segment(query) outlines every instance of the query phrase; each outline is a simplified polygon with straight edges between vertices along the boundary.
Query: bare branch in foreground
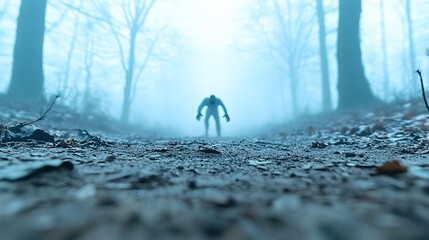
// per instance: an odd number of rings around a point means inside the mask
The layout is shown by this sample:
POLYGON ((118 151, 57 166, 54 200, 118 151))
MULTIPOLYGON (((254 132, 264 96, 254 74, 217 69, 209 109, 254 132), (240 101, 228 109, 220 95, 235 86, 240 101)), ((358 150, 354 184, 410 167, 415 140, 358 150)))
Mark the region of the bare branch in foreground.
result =
POLYGON ((415 72, 419 75, 420 79, 420 81, 421 85, 423 98, 425 103, 425 105, 428 111, 429 111, 429 107, 425 93, 425 91, 424 87, 422 74, 420 70, 419 69, 415 72))
POLYGON ((24 127, 35 123, 39 121, 44 120, 47 114, 49 113, 59 97, 60 97, 60 94, 58 94, 54 96, 54 98, 48 108, 44 111, 42 109, 41 115, 37 118, 34 120, 27 122, 19 122, 13 126, 7 128, 12 131, 17 131, 24 127))

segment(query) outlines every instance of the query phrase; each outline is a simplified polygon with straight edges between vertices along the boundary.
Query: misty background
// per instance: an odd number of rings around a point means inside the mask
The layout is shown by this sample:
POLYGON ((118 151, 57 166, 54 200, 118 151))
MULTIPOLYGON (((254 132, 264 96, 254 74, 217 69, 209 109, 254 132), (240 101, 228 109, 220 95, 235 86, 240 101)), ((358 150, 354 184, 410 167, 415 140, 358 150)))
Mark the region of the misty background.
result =
MULTIPOLYGON (((223 135, 228 136, 243 134, 266 124, 281 123, 301 115, 335 109, 338 103, 337 82, 338 77, 337 60, 338 0, 323 0, 330 97, 331 103, 324 105, 322 99, 322 77, 317 6, 317 0, 159 0, 152 2, 148 0, 69 0, 50 0, 46 10, 43 58, 45 97, 61 93, 59 101, 75 110, 88 114, 106 114, 124 122, 152 128, 170 130, 173 135, 199 136, 203 134, 204 124, 195 120, 198 106, 205 97, 214 94, 224 101, 232 121, 228 124, 222 119, 223 135), (125 82, 129 68, 130 52, 133 36, 135 40, 135 58, 130 87, 129 112, 124 115, 123 102, 125 82), (145 19, 138 18, 140 12, 145 19)), ((429 21, 429 2, 422 0, 363 0, 360 27, 362 58, 366 77, 375 96, 385 102, 420 97, 419 83, 414 72, 419 67, 425 76, 429 76, 429 33, 426 29, 429 21)), ((11 78, 17 19, 21 0, 1 0, 0 8, 0 92, 7 92, 11 78)), ((214 136, 215 129, 212 121, 210 132, 214 136)))

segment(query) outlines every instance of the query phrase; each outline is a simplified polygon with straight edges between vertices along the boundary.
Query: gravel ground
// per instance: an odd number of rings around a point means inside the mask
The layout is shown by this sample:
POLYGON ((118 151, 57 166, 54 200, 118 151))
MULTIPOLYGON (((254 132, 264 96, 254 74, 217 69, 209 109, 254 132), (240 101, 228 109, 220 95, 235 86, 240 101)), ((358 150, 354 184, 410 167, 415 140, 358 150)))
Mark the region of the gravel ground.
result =
POLYGON ((46 129, 56 140, 52 142, 29 141, 0 143, 0 235, 2 240, 77 239, 318 239, 429 239, 429 146, 427 132, 429 121, 425 114, 406 111, 410 106, 400 106, 406 110, 358 115, 349 114, 324 121, 318 120, 264 136, 233 138, 173 138, 121 136, 99 132, 91 133, 46 129), (379 168, 392 159, 401 166, 379 168))

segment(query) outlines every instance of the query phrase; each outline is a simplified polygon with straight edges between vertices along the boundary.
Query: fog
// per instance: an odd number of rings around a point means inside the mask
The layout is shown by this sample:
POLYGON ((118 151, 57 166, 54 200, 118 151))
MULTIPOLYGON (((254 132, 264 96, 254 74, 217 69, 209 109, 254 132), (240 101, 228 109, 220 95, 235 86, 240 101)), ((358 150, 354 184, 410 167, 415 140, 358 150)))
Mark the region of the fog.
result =
MULTIPOLYGON (((234 136, 248 134, 270 124, 281 124, 303 114, 318 113, 322 111, 322 78, 320 62, 318 19, 316 13, 316 1, 308 0, 157 0, 149 11, 140 29, 136 32, 135 47, 135 66, 132 74, 129 118, 124 122, 158 130, 164 135, 199 136, 204 134, 204 123, 196 121, 197 109, 203 99, 213 94, 223 101, 231 118, 229 123, 221 119, 222 136, 234 136), (291 93, 291 88, 295 90, 296 100, 291 93)), ((44 82, 44 94, 46 98, 61 92, 60 102, 86 114, 106 114, 123 121, 123 107, 126 73, 130 66, 130 46, 132 19, 139 12, 132 12, 142 3, 144 13, 148 8, 150 0, 94 1, 71 0, 67 1, 49 0, 46 11, 43 56, 44 82)), ((414 72, 419 67, 425 75, 429 76, 429 62, 426 50, 429 46, 429 35, 426 24, 429 20, 429 3, 424 0, 411 1, 412 38, 415 56, 410 56, 410 41, 405 0, 363 0, 360 24, 360 38, 365 75, 375 96, 385 102, 416 97, 420 94, 414 72)), ((0 2, 0 91, 7 93, 11 78, 17 18, 20 10, 20 0, 0 2)), ((338 106, 337 82, 338 78, 337 60, 338 0, 324 0, 324 15, 326 27, 326 42, 332 109, 338 106)), ((210 135, 215 135, 214 120, 210 121, 210 135)), ((219 109, 222 118, 224 110, 219 109)))

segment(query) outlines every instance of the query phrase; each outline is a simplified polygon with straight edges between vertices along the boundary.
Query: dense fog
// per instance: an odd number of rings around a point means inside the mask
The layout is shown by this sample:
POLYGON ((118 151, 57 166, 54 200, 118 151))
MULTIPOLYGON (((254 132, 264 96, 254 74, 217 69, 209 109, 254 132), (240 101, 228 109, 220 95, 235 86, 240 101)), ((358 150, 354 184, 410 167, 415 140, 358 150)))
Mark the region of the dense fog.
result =
MULTIPOLYGON (((231 118, 229 124, 221 118, 222 136, 234 136, 252 132, 270 124, 280 124, 301 115, 335 109, 338 105, 337 33, 338 29, 339 9, 338 0, 324 0, 323 4, 331 106, 324 109, 322 105, 322 82, 319 31, 316 0, 161 0, 154 1, 148 0, 48 0, 46 10, 43 55, 44 83, 44 94, 46 98, 61 92, 59 102, 85 114, 106 114, 123 122, 156 129, 167 135, 199 136, 204 134, 204 123, 196 121, 197 109, 203 99, 213 94, 223 101, 231 118), (130 49, 135 35, 135 57, 132 61, 133 70, 130 80, 129 117, 124 118, 123 105, 126 76, 130 69, 130 49)), ((418 81, 414 72, 418 68, 422 70, 424 75, 429 76, 429 33, 426 25, 429 21, 429 3, 425 0, 363 0, 360 22, 360 43, 364 72, 374 96, 386 102, 420 96, 418 81)), ((10 1, 2 0, 0 6, 0 91, 6 93, 11 80, 17 21, 21 1, 15 0, 10 1)), ((215 122, 210 119, 210 135, 215 135, 215 122)), ((219 107, 220 117, 224 115, 223 110, 219 107)))

